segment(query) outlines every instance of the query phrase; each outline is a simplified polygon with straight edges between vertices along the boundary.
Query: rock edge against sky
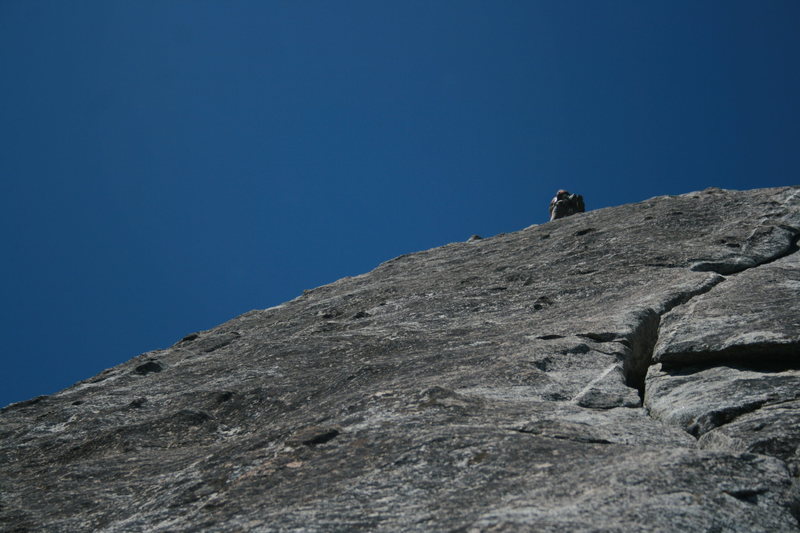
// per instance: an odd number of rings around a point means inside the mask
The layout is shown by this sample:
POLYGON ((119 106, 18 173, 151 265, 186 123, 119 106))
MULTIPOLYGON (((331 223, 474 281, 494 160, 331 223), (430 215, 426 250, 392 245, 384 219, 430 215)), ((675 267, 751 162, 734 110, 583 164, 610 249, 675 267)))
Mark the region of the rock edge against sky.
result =
POLYGON ((499 531, 797 531, 800 514, 800 253, 800 187, 740 191, 713 189, 588 212, 516 232, 397 257, 368 273, 316 288, 278 307, 246 313, 210 330, 190 334, 172 347, 142 355, 58 393, 10 405, 0 412, 0 529, 12 531, 499 531))

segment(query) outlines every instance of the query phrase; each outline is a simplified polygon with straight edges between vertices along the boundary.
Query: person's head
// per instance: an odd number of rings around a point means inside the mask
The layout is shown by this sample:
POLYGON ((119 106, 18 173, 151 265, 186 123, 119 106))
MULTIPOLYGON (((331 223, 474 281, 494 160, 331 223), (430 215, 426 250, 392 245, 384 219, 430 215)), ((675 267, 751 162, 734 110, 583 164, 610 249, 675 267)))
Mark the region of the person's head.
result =
POLYGON ((569 196, 569 192, 565 190, 558 190, 557 194, 556 195, 557 200, 561 200, 565 199, 569 196))

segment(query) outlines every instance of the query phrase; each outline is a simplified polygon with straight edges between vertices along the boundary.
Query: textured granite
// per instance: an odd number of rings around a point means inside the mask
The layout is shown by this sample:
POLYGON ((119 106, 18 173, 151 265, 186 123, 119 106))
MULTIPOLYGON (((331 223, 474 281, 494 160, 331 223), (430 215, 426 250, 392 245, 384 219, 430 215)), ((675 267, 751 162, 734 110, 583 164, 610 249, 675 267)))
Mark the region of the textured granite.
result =
POLYGON ((142 355, 58 393, 11 405, 0 411, 0 528, 4 531, 259 531, 594 531, 797 531, 800 508, 798 485, 798 339, 800 188, 744 191, 709 190, 584 213, 510 233, 401 256, 368 273, 316 288, 276 308, 251 311, 211 330, 189 334, 170 348, 142 355))

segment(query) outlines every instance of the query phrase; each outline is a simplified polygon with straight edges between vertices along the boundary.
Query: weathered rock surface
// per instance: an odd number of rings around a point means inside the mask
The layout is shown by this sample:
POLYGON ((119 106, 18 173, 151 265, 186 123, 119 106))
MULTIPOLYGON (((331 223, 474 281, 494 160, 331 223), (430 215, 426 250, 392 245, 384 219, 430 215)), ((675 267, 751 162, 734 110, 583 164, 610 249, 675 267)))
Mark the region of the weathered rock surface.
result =
POLYGON ((317 288, 276 308, 249 312, 212 330, 190 334, 171 348, 142 355, 57 394, 7 406, 0 414, 0 529, 14 531, 540 531, 797 531, 800 514, 800 419, 800 273, 796 243, 800 228, 800 187, 749 191, 706 191, 580 214, 510 234, 450 245, 390 260, 369 273, 317 288))
POLYGON ((654 360, 666 363, 700 363, 708 360, 737 362, 764 362, 772 357, 779 364, 800 364, 800 292, 800 254, 793 254, 771 263, 733 275, 724 283, 711 292, 694 299, 691 304, 677 308, 664 317, 654 360))

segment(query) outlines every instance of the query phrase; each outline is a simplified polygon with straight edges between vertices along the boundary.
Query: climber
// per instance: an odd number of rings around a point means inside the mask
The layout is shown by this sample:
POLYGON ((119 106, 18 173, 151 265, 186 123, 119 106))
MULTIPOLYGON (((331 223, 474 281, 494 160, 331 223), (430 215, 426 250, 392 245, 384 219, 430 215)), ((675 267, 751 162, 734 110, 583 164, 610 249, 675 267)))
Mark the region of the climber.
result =
POLYGON ((556 195, 551 201, 549 207, 550 217, 550 221, 561 218, 585 211, 585 208, 582 196, 577 194, 571 194, 565 190, 559 190, 556 195))

